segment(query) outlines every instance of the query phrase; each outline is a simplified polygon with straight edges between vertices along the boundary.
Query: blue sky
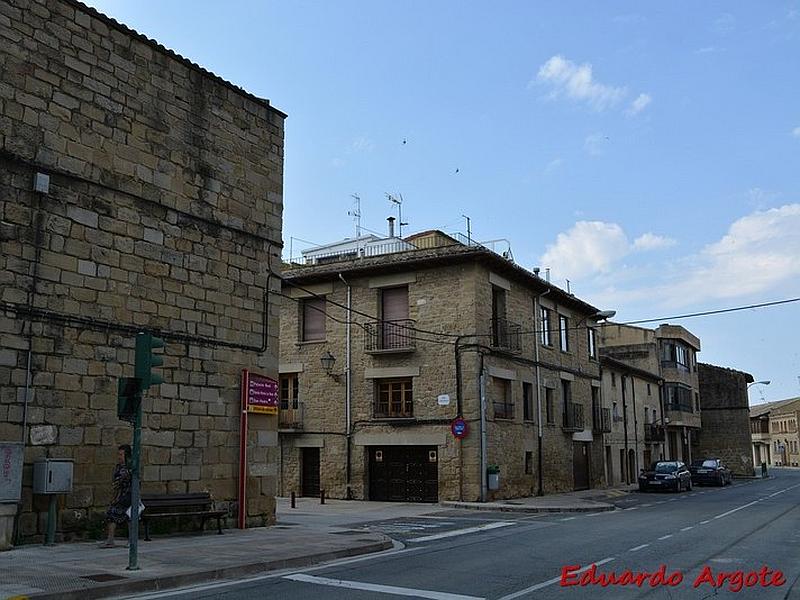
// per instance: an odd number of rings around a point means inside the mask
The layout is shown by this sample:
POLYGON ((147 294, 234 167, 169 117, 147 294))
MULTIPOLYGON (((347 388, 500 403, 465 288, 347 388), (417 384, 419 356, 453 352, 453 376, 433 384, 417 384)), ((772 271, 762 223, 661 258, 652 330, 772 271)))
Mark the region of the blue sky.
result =
MULTIPOLYGON (((90 4, 259 96, 289 114, 286 126, 284 241, 287 255, 291 237, 323 243, 353 235, 351 193, 362 197, 363 226, 382 232, 392 209, 384 193, 403 194, 406 232, 434 228, 464 232, 463 214, 470 215, 475 239, 509 239, 518 264, 551 268, 555 284, 569 278, 574 293, 603 308, 617 309, 620 322, 800 296, 800 67, 800 2, 506 2, 469 6, 462 2, 302 2, 191 2, 191 10, 182 2, 95 0, 90 4)), ((751 389, 752 400, 800 396, 799 304, 679 322, 702 339, 701 360, 744 370, 773 383, 751 389)), ((292 240, 294 255, 308 245, 292 240)))

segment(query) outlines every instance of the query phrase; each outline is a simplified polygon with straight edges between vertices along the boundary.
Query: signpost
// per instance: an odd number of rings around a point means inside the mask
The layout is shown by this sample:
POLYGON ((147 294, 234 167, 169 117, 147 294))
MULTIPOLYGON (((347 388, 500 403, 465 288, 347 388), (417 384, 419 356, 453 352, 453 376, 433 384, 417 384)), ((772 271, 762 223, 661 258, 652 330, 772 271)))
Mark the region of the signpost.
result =
POLYGON ((246 496, 248 417, 250 413, 273 415, 278 415, 278 382, 272 378, 252 373, 247 369, 242 369, 241 392, 240 445, 238 492, 238 513, 237 524, 240 529, 246 529, 246 496))
POLYGON ((459 416, 451 422, 451 431, 453 435, 456 439, 462 439, 466 437, 469 431, 469 427, 467 422, 463 418, 459 416))

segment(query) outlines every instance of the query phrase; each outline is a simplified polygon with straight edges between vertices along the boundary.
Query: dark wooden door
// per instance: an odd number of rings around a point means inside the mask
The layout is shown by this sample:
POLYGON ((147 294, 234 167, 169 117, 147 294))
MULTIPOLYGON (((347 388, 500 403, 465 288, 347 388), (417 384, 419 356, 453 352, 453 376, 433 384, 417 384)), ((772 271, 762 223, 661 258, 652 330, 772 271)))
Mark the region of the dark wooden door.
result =
POLYGON ((418 446, 378 446, 369 448, 369 470, 370 474, 369 495, 370 500, 381 501, 424 502, 438 502, 438 453, 436 447, 418 446))
POLYGON ((320 452, 319 448, 302 448, 301 467, 301 492, 302 496, 318 497, 320 493, 320 452))
POLYGON ((589 489, 589 444, 586 442, 573 442, 574 453, 573 460, 574 490, 580 490, 589 489))

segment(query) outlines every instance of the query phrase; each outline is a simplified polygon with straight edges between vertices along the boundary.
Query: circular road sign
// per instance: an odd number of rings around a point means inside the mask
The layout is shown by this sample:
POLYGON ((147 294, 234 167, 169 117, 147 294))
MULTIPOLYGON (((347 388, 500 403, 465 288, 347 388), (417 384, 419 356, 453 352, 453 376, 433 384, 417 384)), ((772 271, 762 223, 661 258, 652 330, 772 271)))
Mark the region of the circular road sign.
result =
POLYGON ((462 417, 458 417, 452 421, 451 426, 451 431, 454 437, 458 439, 463 439, 468 434, 469 428, 467 423, 462 417))

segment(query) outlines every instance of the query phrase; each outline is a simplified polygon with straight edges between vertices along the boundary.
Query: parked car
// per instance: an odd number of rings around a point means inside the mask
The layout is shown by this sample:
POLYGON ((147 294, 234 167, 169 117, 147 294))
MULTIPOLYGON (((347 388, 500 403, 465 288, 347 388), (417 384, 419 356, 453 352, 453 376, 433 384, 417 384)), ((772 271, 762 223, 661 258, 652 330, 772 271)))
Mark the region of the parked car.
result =
POLYGON ((693 461, 690 467, 692 481, 697 484, 712 484, 722 486, 732 483, 733 477, 732 471, 718 459, 714 458, 709 458, 693 461))
POLYGON ((690 471, 683 462, 677 461, 660 461, 652 463, 649 469, 643 469, 639 477, 638 482, 640 491, 646 491, 650 489, 658 489, 678 492, 692 489, 692 480, 690 471))

